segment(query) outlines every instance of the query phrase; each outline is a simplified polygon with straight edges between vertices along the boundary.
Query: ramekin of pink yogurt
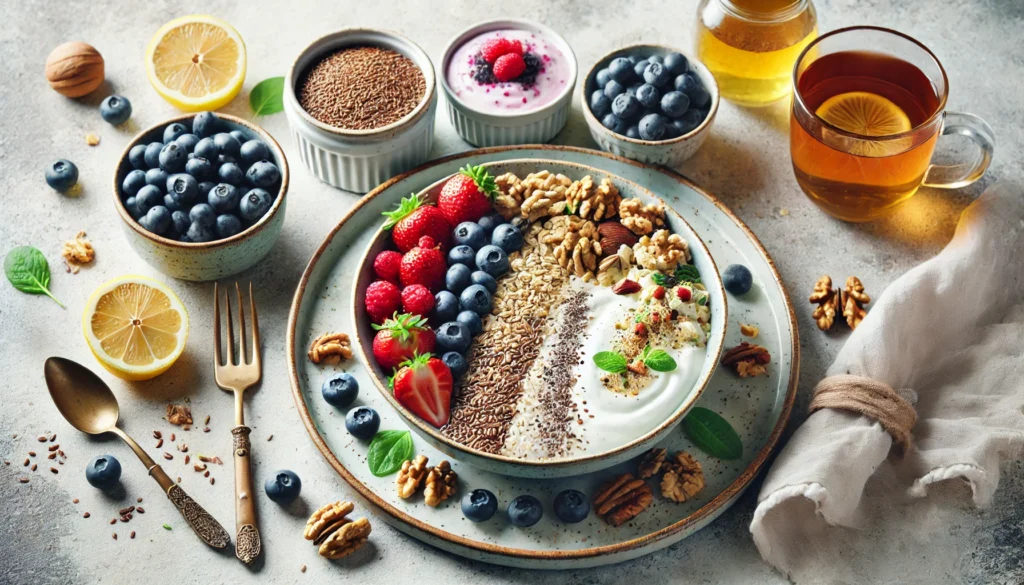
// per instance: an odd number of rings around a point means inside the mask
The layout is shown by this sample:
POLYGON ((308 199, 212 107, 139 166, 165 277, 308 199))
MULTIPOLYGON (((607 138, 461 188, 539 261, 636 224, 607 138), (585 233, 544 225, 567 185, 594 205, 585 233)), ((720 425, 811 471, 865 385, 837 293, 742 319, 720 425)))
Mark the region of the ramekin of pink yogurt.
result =
POLYGON ((548 27, 525 20, 504 19, 479 23, 458 34, 446 47, 443 58, 441 80, 450 119, 457 131, 467 142, 480 147, 548 142, 564 127, 569 113, 578 70, 575 55, 565 39, 548 27))

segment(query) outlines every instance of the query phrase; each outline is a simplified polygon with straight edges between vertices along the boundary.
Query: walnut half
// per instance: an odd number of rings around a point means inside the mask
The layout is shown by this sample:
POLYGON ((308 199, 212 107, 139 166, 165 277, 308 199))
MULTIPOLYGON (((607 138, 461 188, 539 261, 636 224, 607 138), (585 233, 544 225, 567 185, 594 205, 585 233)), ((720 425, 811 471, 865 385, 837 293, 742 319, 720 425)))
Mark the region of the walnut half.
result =
POLYGON ((766 347, 744 341, 737 346, 726 351, 721 360, 721 364, 731 368, 742 378, 757 376, 767 373, 766 365, 770 363, 771 357, 766 347))
POLYGON ((79 272, 80 266, 91 263, 94 259, 95 255, 94 249, 91 243, 85 238, 86 234, 84 231, 79 231, 74 240, 66 241, 63 245, 62 252, 62 256, 69 272, 76 274, 79 272))
POLYGON ((429 506, 434 507, 439 505, 457 492, 457 474, 452 470, 448 461, 446 459, 430 470, 426 477, 425 483, 424 494, 425 503, 429 506))
POLYGON ((678 503, 682 503, 695 497, 705 486, 705 479, 701 465, 688 452, 681 451, 676 453, 673 459, 665 463, 665 472, 662 478, 660 486, 662 495, 668 499, 678 503))
POLYGON ((321 543, 317 551, 323 557, 334 560, 348 556, 366 544, 372 528, 367 518, 359 518, 359 519, 342 524, 321 543))
POLYGON ((809 298, 809 302, 818 305, 815 309, 812 315, 819 329, 823 331, 829 330, 832 326, 837 312, 839 301, 839 291, 833 288, 831 279, 827 274, 818 279, 815 284, 812 293, 809 298))
POLYGON ((638 466, 637 474, 640 479, 647 479, 653 477, 660 471, 665 461, 667 450, 663 448, 652 448, 644 454, 638 466))
POLYGON ((594 496, 593 502, 597 515, 603 518, 608 524, 617 527, 634 518, 650 505, 653 498, 652 490, 644 481, 627 473, 603 485, 594 496))
POLYGON ((863 305, 870 303, 870 298, 864 291, 864 285, 857 277, 851 276, 846 280, 845 287, 842 293, 841 298, 842 313, 851 329, 855 329, 859 325, 866 315, 866 311, 863 307, 863 305))
POLYGON ((324 363, 331 364, 337 364, 343 359, 351 359, 353 355, 350 339, 348 335, 344 333, 327 333, 314 340, 308 352, 308 357, 310 361, 316 364, 324 363))
POLYGON ((621 223, 631 230, 634 234, 641 236, 650 234, 665 225, 664 220, 665 209, 663 204, 655 203, 644 205, 638 198, 622 199, 619 211, 621 219, 621 223))
POLYGON ((593 179, 589 174, 574 183, 567 190, 566 198, 568 209, 581 217, 595 221, 600 221, 615 216, 618 212, 618 207, 622 197, 618 190, 607 176, 601 180, 600 184, 595 184, 593 179))
POLYGON ((427 474, 426 466, 428 459, 425 455, 417 455, 413 461, 408 460, 403 463, 398 475, 396 482, 399 497, 403 499, 407 499, 416 493, 422 485, 427 474))

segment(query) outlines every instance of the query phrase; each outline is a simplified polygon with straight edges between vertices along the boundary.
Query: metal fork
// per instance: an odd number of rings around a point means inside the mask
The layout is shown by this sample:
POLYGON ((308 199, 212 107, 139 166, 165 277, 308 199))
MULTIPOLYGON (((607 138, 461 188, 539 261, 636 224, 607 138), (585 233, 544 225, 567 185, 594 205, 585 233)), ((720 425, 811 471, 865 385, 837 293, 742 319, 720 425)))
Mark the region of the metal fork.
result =
POLYGON ((252 333, 252 360, 247 360, 245 319, 240 288, 236 281, 235 286, 238 302, 238 321, 240 336, 235 338, 233 329, 229 291, 225 291, 224 298, 226 307, 225 316, 227 335, 223 342, 226 348, 227 360, 222 359, 221 317, 219 287, 215 282, 215 322, 214 326, 215 346, 215 376, 217 385, 224 390, 234 392, 235 414, 235 426, 232 430, 235 478, 236 538, 236 557, 247 565, 252 563, 261 553, 261 541, 256 519, 253 486, 250 463, 251 444, 249 437, 251 429, 244 425, 243 393, 261 379, 260 338, 256 307, 250 282, 249 289, 250 316, 252 333), (237 340, 240 357, 236 364, 234 347, 237 340))

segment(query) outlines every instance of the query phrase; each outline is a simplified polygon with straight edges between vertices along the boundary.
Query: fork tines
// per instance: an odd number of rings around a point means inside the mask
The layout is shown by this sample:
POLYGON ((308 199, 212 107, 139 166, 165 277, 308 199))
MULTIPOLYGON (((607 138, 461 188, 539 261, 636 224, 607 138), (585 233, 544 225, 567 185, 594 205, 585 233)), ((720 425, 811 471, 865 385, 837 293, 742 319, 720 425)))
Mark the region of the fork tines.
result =
POLYGON ((226 323, 227 335, 223 342, 226 348, 227 356, 226 362, 222 357, 221 344, 221 317, 219 285, 215 282, 215 319, 214 326, 215 348, 215 366, 220 367, 255 365, 258 369, 260 362, 260 337, 257 313, 251 281, 249 287, 250 325, 252 332, 251 342, 252 350, 252 359, 248 359, 245 316, 240 287, 236 281, 235 285, 238 307, 238 320, 239 336, 235 338, 232 315, 232 310, 229 291, 225 290, 224 299, 226 308, 224 318, 226 323), (237 342, 240 360, 236 361, 234 347, 237 342))

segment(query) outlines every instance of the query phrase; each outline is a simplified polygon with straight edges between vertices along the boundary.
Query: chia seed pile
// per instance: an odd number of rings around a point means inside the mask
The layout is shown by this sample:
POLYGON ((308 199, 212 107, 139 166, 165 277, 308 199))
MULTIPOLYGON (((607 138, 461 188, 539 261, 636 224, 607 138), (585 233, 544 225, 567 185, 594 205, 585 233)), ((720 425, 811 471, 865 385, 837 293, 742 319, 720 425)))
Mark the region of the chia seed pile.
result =
POLYGON ((302 107, 315 119, 330 126, 350 130, 367 130, 383 127, 398 121, 415 109, 426 93, 426 83, 423 73, 412 60, 397 52, 379 47, 362 46, 346 48, 328 55, 311 67, 298 85, 298 100, 302 107))
MULTIPOLYGON (((532 87, 536 81, 537 76, 542 70, 542 62, 539 56, 531 52, 525 52, 522 58, 527 67, 522 74, 513 81, 519 83, 525 88, 532 87)), ((481 84, 495 84, 499 83, 493 72, 492 65, 485 60, 482 55, 478 53, 474 58, 474 63, 472 75, 473 79, 481 84)))

